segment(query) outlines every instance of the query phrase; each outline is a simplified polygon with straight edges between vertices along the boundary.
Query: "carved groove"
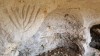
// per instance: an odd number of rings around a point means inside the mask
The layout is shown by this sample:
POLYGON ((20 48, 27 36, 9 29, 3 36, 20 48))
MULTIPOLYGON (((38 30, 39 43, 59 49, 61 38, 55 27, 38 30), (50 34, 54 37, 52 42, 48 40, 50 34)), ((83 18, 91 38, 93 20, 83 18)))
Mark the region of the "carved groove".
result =
POLYGON ((9 14, 8 9, 6 9, 6 12, 10 20, 14 26, 18 29, 18 28, 14 21, 13 20, 12 16, 9 14))
POLYGON ((11 12, 12 11, 17 23, 18 23, 18 24, 21 28, 20 21, 19 23, 18 17, 15 11, 11 8, 11 12))
MULTIPOLYGON (((35 22, 38 15, 40 11, 40 8, 39 8, 35 16, 33 21, 29 27, 28 26, 27 30, 24 31, 30 30, 28 29, 31 28, 33 23, 35 22)), ((26 26, 25 27, 26 29, 26 26)))
POLYGON ((34 13, 35 9, 35 6, 33 6, 27 5, 29 6, 23 5, 21 10, 19 7, 13 8, 12 6, 10 9, 6 8, 6 13, 13 25, 18 29, 18 28, 22 28, 28 30, 30 27, 31 29, 31 27, 33 24, 35 22, 40 10, 40 8, 38 9, 36 13, 34 13), (21 20, 22 18, 22 21, 19 21, 21 20), (22 22, 22 25, 21 23, 22 22))
POLYGON ((25 18, 23 22, 25 25, 25 23, 27 19, 28 13, 29 13, 30 5, 29 5, 26 11, 26 12, 25 18))
POLYGON ((25 4, 22 9, 22 17, 24 20, 24 14, 25 4))
POLYGON ((31 22, 33 14, 35 7, 34 5, 33 8, 33 9, 30 15, 28 22, 25 26, 26 29, 26 25, 27 27, 30 22, 31 22))

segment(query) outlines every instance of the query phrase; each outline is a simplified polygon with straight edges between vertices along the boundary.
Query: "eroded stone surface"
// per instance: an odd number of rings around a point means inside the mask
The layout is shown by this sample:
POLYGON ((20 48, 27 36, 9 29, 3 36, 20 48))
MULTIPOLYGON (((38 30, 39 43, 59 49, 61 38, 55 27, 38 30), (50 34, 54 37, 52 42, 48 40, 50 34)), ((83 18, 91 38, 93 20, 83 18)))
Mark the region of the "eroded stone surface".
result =
MULTIPOLYGON (((99 20, 100 14, 100 7, 99 9, 100 1, 98 0, 93 0, 95 1, 87 0, 49 0, 11 0, 0 0, 0 56, 34 56, 47 52, 46 55, 52 54, 53 55, 56 50, 62 52, 67 55, 69 54, 67 53, 70 52, 70 54, 70 56, 73 56, 74 54, 77 56, 80 54, 80 55, 85 56, 99 56, 99 51, 95 49, 90 47, 89 44, 91 41, 90 28, 91 26, 96 24, 100 24, 100 18, 99 20), (73 51, 71 50, 73 49, 78 50, 79 48, 79 52, 75 51, 73 51), (49 52, 47 51, 49 51, 52 50, 52 52, 49 52), (69 47, 73 48, 72 49, 70 49, 69 47), (74 43, 75 45, 71 44, 74 43), (68 51, 68 48, 70 50, 68 51), (62 49, 63 51, 60 50, 62 49), (76 48, 75 46, 76 44, 76 48)), ((61 55, 63 56, 63 54, 61 55)))

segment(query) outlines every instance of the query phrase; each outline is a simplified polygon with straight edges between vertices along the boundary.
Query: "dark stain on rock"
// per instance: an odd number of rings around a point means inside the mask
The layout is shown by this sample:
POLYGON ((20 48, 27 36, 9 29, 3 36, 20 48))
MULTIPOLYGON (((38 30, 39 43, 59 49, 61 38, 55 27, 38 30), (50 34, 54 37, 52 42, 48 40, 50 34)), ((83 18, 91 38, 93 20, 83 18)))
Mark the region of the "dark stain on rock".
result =
POLYGON ((92 39, 89 45, 90 45, 90 47, 100 50, 100 24, 96 25, 94 25, 90 28, 90 32, 92 39))
POLYGON ((21 0, 18 2, 23 3, 26 1, 21 0))
MULTIPOLYGON (((72 47, 66 48, 66 47, 59 47, 55 49, 47 52, 47 53, 44 52, 44 53, 40 54, 36 56, 79 56, 79 52, 78 52, 79 50, 78 46, 75 45, 75 46, 73 46, 73 48, 72 47), (78 52, 78 53, 77 52, 78 52)), ((73 44, 74 45, 74 44, 73 44)))
POLYGON ((19 55, 17 56, 24 56, 22 52, 20 51, 19 50, 19 55))
POLYGON ((69 14, 65 14, 64 17, 69 16, 69 14))

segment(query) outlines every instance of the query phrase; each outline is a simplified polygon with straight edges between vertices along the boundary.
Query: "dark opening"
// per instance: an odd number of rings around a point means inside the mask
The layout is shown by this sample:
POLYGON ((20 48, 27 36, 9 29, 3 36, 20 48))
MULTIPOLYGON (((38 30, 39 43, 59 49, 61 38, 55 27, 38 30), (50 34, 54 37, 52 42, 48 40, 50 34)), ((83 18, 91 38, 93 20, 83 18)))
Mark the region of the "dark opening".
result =
POLYGON ((90 29, 90 34, 92 38, 90 44, 89 43, 90 47, 100 50, 100 24, 97 25, 93 25, 90 29))

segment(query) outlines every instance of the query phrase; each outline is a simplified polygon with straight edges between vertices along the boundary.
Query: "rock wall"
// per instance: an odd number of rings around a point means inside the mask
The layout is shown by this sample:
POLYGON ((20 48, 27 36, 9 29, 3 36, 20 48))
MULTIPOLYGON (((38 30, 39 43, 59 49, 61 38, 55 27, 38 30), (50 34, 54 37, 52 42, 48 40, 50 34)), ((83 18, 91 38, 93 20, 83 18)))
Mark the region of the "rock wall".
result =
MULTIPOLYGON (((87 0, 0 0, 0 56, 59 56, 57 55, 62 56, 98 56, 100 55, 99 50, 94 48, 95 47, 91 47, 90 42, 91 44, 93 38, 90 32, 91 27, 94 25, 100 24, 100 18, 99 20, 100 14, 100 7, 99 9, 100 1, 98 0, 93 0, 95 1, 87 0)), ((99 34, 98 31, 100 30, 97 30, 97 34, 99 34)), ((98 29, 100 28, 98 27, 97 27, 98 29)))

